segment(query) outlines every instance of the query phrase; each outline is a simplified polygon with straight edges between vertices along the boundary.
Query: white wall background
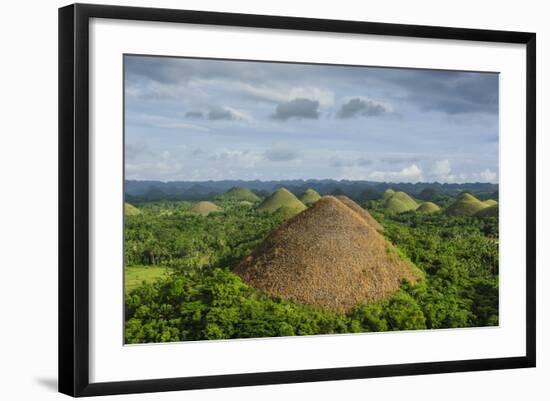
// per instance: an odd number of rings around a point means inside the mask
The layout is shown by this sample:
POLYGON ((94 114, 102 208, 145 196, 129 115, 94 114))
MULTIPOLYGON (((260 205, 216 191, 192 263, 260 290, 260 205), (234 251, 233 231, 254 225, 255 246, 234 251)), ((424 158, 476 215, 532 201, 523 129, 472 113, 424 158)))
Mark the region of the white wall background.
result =
MULTIPOLYGON (((1 23, 0 98, 2 102, 0 141, 0 240, 2 256, 0 266, 4 272, 0 284, 0 398, 7 400, 45 400, 66 398, 56 393, 57 357, 57 8, 69 3, 55 0, 10 2, 3 5, 1 23)), ((112 4, 210 10, 281 15, 495 29, 533 31, 537 32, 538 56, 538 256, 538 367, 534 369, 391 378, 187 392, 124 396, 124 399, 173 400, 185 397, 190 400, 256 400, 307 399, 328 400, 343 397, 425 400, 497 399, 502 400, 546 400, 550 398, 549 378, 550 370, 547 327, 550 298, 543 290, 550 284, 550 276, 543 266, 550 252, 545 240, 550 231, 550 215, 540 207, 550 202, 550 184, 543 179, 550 170, 550 160, 543 158, 550 150, 550 142, 545 135, 550 123, 546 110, 550 104, 550 79, 548 75, 550 51, 550 27, 545 2, 533 0, 507 2, 500 0, 446 2, 438 0, 399 0, 378 3, 341 0, 334 2, 283 0, 264 2, 248 0, 194 0, 122 1, 108 0, 112 4)))

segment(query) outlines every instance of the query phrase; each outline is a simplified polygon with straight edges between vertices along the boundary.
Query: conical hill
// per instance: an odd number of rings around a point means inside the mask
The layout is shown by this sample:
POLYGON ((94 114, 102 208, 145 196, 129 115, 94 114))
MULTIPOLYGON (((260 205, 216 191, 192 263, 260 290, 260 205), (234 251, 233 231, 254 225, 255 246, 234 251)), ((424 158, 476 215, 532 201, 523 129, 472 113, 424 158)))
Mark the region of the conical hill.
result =
POLYGON ((258 207, 258 211, 273 213, 281 210, 286 217, 291 217, 299 213, 307 208, 297 197, 285 188, 280 188, 262 202, 258 207))
POLYGON ((335 197, 344 204, 349 207, 363 218, 364 218, 367 223, 374 228, 379 231, 383 231, 383 226, 376 220, 372 216, 367 210, 363 208, 358 204, 348 197, 344 195, 340 195, 335 197))
POLYGON ((469 193, 463 193, 450 205, 445 209, 445 213, 449 215, 458 216, 472 216, 481 210, 488 207, 488 206, 474 196, 469 193))
POLYGON ((190 210, 193 213, 199 214, 205 216, 213 212, 217 212, 223 210, 219 206, 209 201, 201 201, 195 204, 194 204, 190 210))
POLYGON ((416 210, 419 213, 424 213, 429 214, 434 213, 440 211, 440 207, 436 204, 428 201, 421 204, 416 210))
POLYGON ((310 188, 306 190, 305 190, 300 197, 299 200, 307 206, 311 206, 313 204, 321 198, 320 194, 316 191, 310 188))
POLYGON ((398 290, 402 281, 416 282, 419 274, 412 264, 402 259, 394 248, 370 225, 357 213, 333 196, 324 196, 310 208, 295 216, 269 235, 255 251, 235 268, 235 272, 248 284, 271 295, 291 300, 300 303, 323 307, 338 312, 348 312, 356 305, 381 299, 398 290))
POLYGON ((222 195, 218 197, 220 200, 231 200, 244 201, 255 202, 261 199, 249 189, 241 187, 233 187, 227 191, 222 195))

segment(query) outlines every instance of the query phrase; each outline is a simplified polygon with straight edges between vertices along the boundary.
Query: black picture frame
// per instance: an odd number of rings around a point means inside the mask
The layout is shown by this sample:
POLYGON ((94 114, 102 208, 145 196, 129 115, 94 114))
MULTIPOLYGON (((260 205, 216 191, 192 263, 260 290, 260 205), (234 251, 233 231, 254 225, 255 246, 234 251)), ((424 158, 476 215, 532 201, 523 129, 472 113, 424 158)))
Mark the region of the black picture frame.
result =
POLYGON ((535 299, 536 262, 535 258, 536 234, 535 172, 536 158, 536 34, 532 33, 334 20, 211 12, 97 5, 76 4, 59 8, 59 391, 75 397, 100 395, 165 391, 351 379, 534 367, 536 363, 536 330, 535 299), (168 22, 179 23, 344 33, 524 44, 526 48, 526 150, 527 155, 526 266, 526 355, 519 357, 386 365, 222 375, 95 383, 89 382, 89 221, 89 134, 88 130, 89 90, 88 66, 89 56, 89 23, 91 18, 168 22))

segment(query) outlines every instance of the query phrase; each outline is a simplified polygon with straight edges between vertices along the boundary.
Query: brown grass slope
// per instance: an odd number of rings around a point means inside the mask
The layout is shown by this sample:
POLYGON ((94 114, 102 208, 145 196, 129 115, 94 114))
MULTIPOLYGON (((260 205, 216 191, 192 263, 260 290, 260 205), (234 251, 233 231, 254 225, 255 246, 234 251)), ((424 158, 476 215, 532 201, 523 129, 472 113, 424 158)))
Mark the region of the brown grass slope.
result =
POLYGON ((323 307, 338 312, 349 312, 355 305, 381 299, 398 290, 403 279, 417 282, 419 274, 413 265, 399 257, 396 250, 379 233, 354 211, 333 196, 324 196, 310 208, 297 215, 267 237, 252 255, 243 260, 235 269, 236 273, 252 286, 274 296, 292 300, 299 303, 323 307))
POLYGON ((383 231, 383 226, 376 220, 372 216, 367 210, 363 208, 358 204, 348 197, 344 195, 340 195, 335 197, 355 212, 361 216, 368 224, 374 228, 379 231, 383 231))

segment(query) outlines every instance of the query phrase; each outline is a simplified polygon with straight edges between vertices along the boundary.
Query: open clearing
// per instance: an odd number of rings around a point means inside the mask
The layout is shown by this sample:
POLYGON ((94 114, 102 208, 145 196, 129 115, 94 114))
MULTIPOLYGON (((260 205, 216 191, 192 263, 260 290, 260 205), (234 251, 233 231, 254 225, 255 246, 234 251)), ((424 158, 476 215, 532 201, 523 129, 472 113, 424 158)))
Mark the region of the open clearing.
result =
POLYGON ((125 269, 125 292, 128 293, 134 289, 140 286, 144 283, 152 283, 167 273, 168 269, 164 267, 150 266, 126 266, 125 269))

